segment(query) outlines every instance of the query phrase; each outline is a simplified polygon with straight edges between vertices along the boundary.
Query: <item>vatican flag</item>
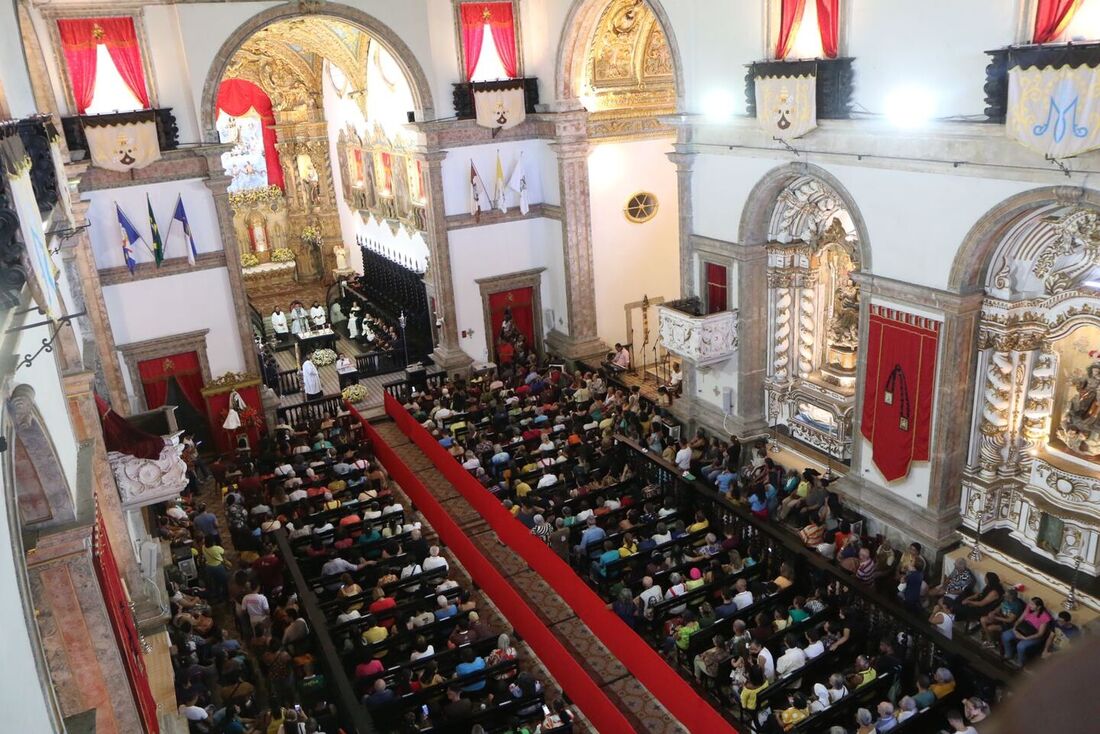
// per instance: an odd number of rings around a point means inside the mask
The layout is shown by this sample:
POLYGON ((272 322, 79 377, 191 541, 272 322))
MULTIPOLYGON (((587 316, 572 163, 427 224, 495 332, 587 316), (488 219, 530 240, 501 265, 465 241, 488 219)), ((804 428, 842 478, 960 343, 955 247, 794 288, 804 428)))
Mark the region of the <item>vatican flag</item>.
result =
POLYGON ((84 131, 93 165, 105 169, 124 172, 145 167, 161 158, 161 151, 159 145, 155 121, 150 118, 146 120, 138 120, 114 124, 96 125, 87 120, 84 121, 84 131))
POLYGON ((1031 150, 1052 158, 1065 158, 1075 156, 1100 147, 1100 70, 1083 65, 1079 67, 1014 68, 1009 71, 1008 103, 1005 129, 1008 136, 1031 150))
POLYGON ((811 73, 799 76, 759 77, 755 79, 756 116, 760 127, 771 136, 786 140, 799 138, 817 127, 816 112, 816 76, 811 73))
POLYGON ((495 184, 495 190, 494 205, 503 213, 507 213, 507 205, 506 201, 507 191, 507 185, 505 180, 503 168, 498 150, 496 157, 495 184))
POLYGON ((508 80, 510 81, 478 83, 473 86, 476 120, 478 125, 489 128, 509 129, 518 125, 524 121, 526 113, 526 103, 523 80, 508 80))

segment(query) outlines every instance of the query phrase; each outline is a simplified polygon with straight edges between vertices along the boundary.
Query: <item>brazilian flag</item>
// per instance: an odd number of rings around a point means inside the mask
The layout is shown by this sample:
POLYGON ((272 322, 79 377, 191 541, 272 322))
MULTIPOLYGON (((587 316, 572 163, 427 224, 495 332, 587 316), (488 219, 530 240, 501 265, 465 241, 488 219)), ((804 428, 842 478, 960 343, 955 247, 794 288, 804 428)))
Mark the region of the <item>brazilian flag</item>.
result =
POLYGON ((163 261, 164 257, 164 248, 157 223, 155 219, 148 192, 147 199, 148 213, 151 231, 153 247, 153 253, 156 266, 159 267, 163 261))

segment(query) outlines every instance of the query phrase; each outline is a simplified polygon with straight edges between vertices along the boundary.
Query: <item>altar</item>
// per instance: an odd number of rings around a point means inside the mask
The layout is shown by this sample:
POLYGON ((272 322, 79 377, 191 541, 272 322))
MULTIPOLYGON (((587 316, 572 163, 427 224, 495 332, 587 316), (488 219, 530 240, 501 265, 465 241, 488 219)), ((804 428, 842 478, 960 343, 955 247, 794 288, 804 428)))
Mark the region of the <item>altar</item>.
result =
POLYGON ((318 349, 325 348, 334 350, 339 336, 329 327, 302 332, 296 334, 298 348, 303 356, 307 355, 318 349))

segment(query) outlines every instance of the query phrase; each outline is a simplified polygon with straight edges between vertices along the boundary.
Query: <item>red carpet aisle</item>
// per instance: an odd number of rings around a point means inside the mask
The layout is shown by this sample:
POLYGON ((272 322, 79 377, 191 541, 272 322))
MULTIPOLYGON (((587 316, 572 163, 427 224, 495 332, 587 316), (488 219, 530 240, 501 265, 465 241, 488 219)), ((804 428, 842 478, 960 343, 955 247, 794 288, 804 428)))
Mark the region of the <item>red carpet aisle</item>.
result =
POLYGON ((499 542, 496 535, 478 513, 432 465, 430 461, 391 421, 374 425, 379 434, 441 504, 478 549, 512 585, 564 646, 626 716, 636 731, 660 734, 686 731, 619 662, 549 586, 517 556, 499 542))

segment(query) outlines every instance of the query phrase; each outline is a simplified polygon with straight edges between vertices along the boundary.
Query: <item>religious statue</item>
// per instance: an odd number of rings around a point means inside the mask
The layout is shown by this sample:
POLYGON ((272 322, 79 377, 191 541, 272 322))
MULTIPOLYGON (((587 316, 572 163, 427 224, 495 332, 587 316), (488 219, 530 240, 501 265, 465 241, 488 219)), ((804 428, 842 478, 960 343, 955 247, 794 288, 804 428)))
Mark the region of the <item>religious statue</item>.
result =
POLYGON ((832 311, 828 324, 830 346, 839 347, 856 348, 858 344, 859 310, 859 288, 849 279, 848 279, 837 287, 834 293, 832 311))
POLYGON ((336 269, 340 271, 347 270, 346 248, 340 243, 333 246, 333 252, 336 262, 336 269))
POLYGON ((320 205, 319 176, 310 155, 306 154, 300 154, 297 158, 299 178, 301 180, 305 197, 305 203, 306 207, 311 208, 320 205))
POLYGON ((1089 352, 1094 360, 1086 369, 1083 375, 1075 376, 1072 382, 1073 393, 1062 417, 1058 436, 1072 452, 1093 455, 1100 454, 1100 358, 1100 352, 1089 352))

